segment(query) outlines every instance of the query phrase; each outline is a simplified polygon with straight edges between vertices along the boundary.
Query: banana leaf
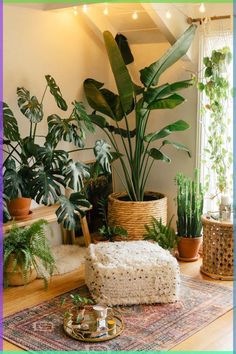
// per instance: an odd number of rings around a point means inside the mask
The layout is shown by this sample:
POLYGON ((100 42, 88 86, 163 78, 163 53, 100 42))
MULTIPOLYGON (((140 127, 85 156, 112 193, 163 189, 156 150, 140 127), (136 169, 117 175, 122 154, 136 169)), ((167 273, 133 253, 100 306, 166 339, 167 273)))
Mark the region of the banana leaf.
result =
POLYGON ((133 102, 134 90, 132 81, 121 54, 116 42, 112 35, 108 30, 103 33, 104 40, 110 63, 115 80, 123 110, 126 113, 131 111, 133 106, 133 102))
POLYGON ((145 68, 140 71, 140 78, 141 82, 146 86, 144 87, 156 86, 162 73, 186 54, 192 42, 197 26, 191 25, 177 40, 169 49, 160 59, 153 63, 148 67, 145 68))
POLYGON ((167 145, 171 145, 177 149, 180 150, 187 152, 187 153, 189 156, 190 158, 191 156, 191 154, 189 150, 185 145, 180 143, 167 140, 165 140, 162 142, 162 146, 167 145))
POLYGON ((159 131, 146 135, 144 139, 147 142, 152 142, 156 140, 161 139, 169 135, 173 132, 180 131, 184 131, 190 127, 189 124, 182 120, 179 120, 174 123, 166 126, 159 131))
POLYGON ((159 150, 155 148, 153 148, 148 151, 149 156, 153 158, 155 160, 159 160, 164 161, 169 163, 170 161, 171 163, 171 159, 166 155, 159 150))

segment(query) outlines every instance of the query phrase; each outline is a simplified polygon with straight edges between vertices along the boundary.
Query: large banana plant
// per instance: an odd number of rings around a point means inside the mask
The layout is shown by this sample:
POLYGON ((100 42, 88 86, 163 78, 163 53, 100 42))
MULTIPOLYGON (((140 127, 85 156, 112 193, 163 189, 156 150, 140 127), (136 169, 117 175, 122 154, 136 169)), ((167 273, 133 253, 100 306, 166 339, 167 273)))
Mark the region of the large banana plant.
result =
MULTIPOLYGON (((66 229, 74 229, 79 221, 79 217, 84 215, 86 208, 90 207, 90 203, 86 198, 86 190, 83 183, 90 178, 90 168, 80 161, 73 161, 70 157, 71 152, 84 150, 86 131, 94 132, 94 126, 92 118, 87 114, 82 102, 73 101, 71 113, 67 114, 68 106, 63 97, 60 89, 52 76, 46 75, 46 87, 42 98, 40 102, 35 96, 31 96, 29 91, 24 88, 17 88, 18 105, 21 112, 27 119, 29 124, 29 134, 25 137, 21 137, 17 121, 12 111, 7 104, 3 102, 4 150, 6 157, 3 165, 4 197, 4 221, 8 221, 10 217, 7 208, 7 201, 19 197, 30 197, 40 204, 49 205, 58 203, 58 208, 56 212, 59 221, 66 229), (47 118, 48 124, 48 131, 44 138, 44 143, 42 147, 37 143, 42 136, 37 135, 38 124, 42 121, 44 116, 43 105, 45 94, 48 89, 53 96, 58 107, 67 115, 63 118, 56 114, 52 114, 47 118), (77 149, 66 151, 56 148, 60 141, 72 142, 77 149), (66 187, 71 188, 73 192, 68 199, 63 192, 66 187)), ((92 149, 96 158, 96 170, 110 172, 110 162, 112 158, 109 145, 104 140, 98 140, 92 149)))
POLYGON ((103 33, 106 48, 114 78, 116 83, 118 94, 112 92, 104 87, 104 84, 93 79, 89 78, 84 81, 84 88, 87 100, 93 112, 90 116, 93 123, 103 129, 107 136, 114 150, 115 155, 120 161, 125 177, 121 177, 122 183, 128 194, 130 199, 134 201, 143 201, 145 196, 145 189, 149 175, 155 161, 159 160, 170 163, 170 159, 163 151, 165 146, 170 145, 179 150, 183 150, 190 156, 188 148, 179 142, 168 140, 171 133, 183 131, 189 128, 189 124, 183 120, 179 120, 160 129, 151 133, 147 133, 149 117, 152 111, 163 109, 172 109, 186 101, 178 92, 193 85, 195 81, 193 77, 191 79, 157 86, 161 75, 172 65, 185 55, 191 44, 197 27, 192 24, 165 54, 158 60, 140 71, 140 79, 142 86, 136 85, 133 81, 125 64, 117 44, 111 33, 107 31, 103 33), (133 111, 135 115, 135 127, 131 129, 132 124, 130 115, 133 111), (118 145, 116 135, 120 136, 121 144, 118 145))

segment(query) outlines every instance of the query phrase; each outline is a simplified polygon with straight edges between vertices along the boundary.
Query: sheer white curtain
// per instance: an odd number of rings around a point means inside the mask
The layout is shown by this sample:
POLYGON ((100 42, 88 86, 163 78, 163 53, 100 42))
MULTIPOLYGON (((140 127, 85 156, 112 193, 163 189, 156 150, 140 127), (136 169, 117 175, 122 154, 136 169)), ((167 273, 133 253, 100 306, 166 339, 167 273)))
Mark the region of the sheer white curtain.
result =
MULTIPOLYGON (((229 29, 230 25, 229 23, 221 23, 221 21, 214 21, 218 24, 209 23, 203 24, 201 28, 200 39, 199 62, 199 81, 203 82, 203 58, 207 56, 210 57, 213 50, 218 50, 228 46, 233 54, 233 35, 231 30, 229 29)), ((198 131, 199 135, 198 144, 198 164, 201 169, 201 178, 203 185, 206 176, 208 172, 207 161, 208 158, 205 152, 208 144, 207 143, 209 133, 208 128, 211 123, 209 112, 202 113, 201 106, 207 103, 207 99, 203 93, 199 93, 199 110, 198 117, 199 127, 198 131)), ((212 198, 216 193, 216 177, 212 171, 210 173, 210 185, 205 197, 204 212, 211 211, 217 211, 220 197, 219 195, 212 199, 212 198)), ((233 140, 233 127, 232 123, 233 119, 233 97, 230 97, 225 103, 225 118, 227 121, 227 133, 233 140)), ((233 63, 232 61, 224 75, 228 75, 230 82, 230 87, 233 87, 233 63)), ((233 164, 227 174, 230 182, 229 189, 230 195, 232 195, 232 182, 233 164)), ((230 141, 225 141, 225 149, 232 151, 232 140, 230 141)))

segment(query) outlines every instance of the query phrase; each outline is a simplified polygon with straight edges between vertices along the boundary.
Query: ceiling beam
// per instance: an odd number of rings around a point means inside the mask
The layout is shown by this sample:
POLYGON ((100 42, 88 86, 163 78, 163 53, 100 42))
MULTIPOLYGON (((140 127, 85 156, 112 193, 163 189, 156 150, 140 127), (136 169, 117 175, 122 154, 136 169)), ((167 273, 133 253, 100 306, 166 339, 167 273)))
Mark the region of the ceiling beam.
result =
MULTIPOLYGON (((157 26, 164 35, 170 44, 173 45, 179 36, 188 28, 187 17, 182 13, 174 6, 170 3, 142 3, 142 6, 157 26), (166 13, 168 10, 171 14, 171 18, 167 18, 166 13)), ((193 44, 187 53, 182 59, 190 61, 195 65, 197 61, 197 57, 195 51, 194 40, 193 44)))

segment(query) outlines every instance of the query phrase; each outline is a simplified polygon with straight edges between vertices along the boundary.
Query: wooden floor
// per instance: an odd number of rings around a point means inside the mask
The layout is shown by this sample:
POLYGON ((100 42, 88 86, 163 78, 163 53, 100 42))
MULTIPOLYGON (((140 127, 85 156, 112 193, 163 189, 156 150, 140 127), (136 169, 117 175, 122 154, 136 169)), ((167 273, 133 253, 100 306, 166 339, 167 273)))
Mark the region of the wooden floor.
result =
MULTIPOLYGON (((41 279, 33 282, 25 287, 21 287, 9 288, 4 290, 4 316, 12 314, 25 308, 33 306, 79 286, 83 284, 84 274, 82 266, 80 269, 66 275, 60 276, 54 276, 46 292, 43 288, 41 279)), ((186 340, 174 347, 171 351, 232 351, 233 345, 233 311, 230 311, 213 322, 209 325, 186 340)), ((181 263, 181 273, 189 275, 196 279, 211 279, 202 275, 199 271, 201 260, 193 263, 181 263)), ((23 350, 12 344, 4 340, 3 347, 4 351, 23 351, 23 350)), ((217 282, 226 286, 232 287, 234 282, 226 281, 225 282, 212 280, 213 282, 217 282)))

